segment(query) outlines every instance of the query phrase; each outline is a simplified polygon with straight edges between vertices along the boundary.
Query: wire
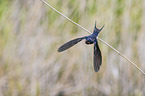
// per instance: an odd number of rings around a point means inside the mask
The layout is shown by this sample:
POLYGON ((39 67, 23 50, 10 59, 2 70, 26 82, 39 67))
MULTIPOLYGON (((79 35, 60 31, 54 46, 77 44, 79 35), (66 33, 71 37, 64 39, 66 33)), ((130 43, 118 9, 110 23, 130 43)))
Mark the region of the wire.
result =
MULTIPOLYGON (((142 73, 143 73, 144 76, 145 74, 145 73, 142 69, 141 71, 141 68, 140 68, 134 63, 130 60, 124 55, 117 50, 106 42, 101 39, 98 37, 96 38, 105 44, 112 49, 118 54, 129 62, 131 63, 129 64, 131 64, 135 67, 142 73)), ((42 2, 52 9, 56 12, 64 17, 71 22, 76 25, 90 34, 93 34, 91 32, 80 25, 69 18, 57 10, 49 4, 43 0, 41 0, 42 2)))

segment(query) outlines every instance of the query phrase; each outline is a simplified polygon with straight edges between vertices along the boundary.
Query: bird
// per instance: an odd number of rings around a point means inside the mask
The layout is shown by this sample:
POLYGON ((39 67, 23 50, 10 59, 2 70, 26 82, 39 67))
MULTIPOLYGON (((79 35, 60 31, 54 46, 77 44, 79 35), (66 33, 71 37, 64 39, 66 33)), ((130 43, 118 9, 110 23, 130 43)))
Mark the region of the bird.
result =
POLYGON ((59 47, 57 51, 60 52, 62 52, 70 48, 76 44, 84 39, 85 39, 85 42, 88 46, 90 44, 94 44, 94 50, 93 63, 94 71, 97 72, 98 72, 102 63, 102 56, 98 43, 97 38, 99 34, 104 27, 106 25, 103 25, 99 30, 96 26, 96 22, 95 20, 95 25, 93 33, 91 35, 78 38, 71 40, 59 47))

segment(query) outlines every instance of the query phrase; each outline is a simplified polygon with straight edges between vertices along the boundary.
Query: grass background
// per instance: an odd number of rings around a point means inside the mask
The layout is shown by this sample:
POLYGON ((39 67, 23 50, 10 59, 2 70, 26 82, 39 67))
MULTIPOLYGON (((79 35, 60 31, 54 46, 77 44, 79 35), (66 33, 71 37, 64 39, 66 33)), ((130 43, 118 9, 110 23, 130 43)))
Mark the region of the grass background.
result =
MULTIPOLYGON (((99 45, 102 52, 103 62, 100 71, 96 74, 92 68, 93 54, 93 45, 85 45, 83 41, 72 48, 62 53, 57 53, 57 48, 64 43, 72 39, 86 35, 88 35, 88 33, 79 28, 75 25, 69 22, 64 18, 49 8, 40 1, 42 0, 0 0, 0 96, 145 96, 145 77, 135 68, 111 49, 99 41, 99 45)), ((88 30, 93 31, 95 19, 97 22, 97 27, 100 28, 105 24, 104 28, 100 33, 99 37, 117 49, 134 62, 142 69, 145 71, 145 27, 145 0, 45 0, 50 4, 76 22, 83 26, 88 30)))

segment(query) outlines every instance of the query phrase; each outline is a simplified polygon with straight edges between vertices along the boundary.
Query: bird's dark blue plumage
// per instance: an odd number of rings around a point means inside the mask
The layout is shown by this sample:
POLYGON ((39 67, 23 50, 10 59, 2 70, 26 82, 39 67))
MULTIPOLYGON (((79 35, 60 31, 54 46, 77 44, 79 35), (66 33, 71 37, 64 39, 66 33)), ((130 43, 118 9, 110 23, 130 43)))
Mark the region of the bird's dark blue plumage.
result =
POLYGON ((97 37, 100 32, 103 28, 104 27, 103 25, 101 29, 99 29, 96 27, 96 23, 95 21, 95 25, 93 33, 91 35, 78 38, 72 40, 64 44, 58 48, 58 52, 61 52, 66 50, 73 46, 84 39, 85 39, 85 43, 88 44, 93 44, 94 42, 94 60, 93 64, 95 72, 98 72, 100 68, 102 61, 102 57, 100 49, 98 45, 97 37))

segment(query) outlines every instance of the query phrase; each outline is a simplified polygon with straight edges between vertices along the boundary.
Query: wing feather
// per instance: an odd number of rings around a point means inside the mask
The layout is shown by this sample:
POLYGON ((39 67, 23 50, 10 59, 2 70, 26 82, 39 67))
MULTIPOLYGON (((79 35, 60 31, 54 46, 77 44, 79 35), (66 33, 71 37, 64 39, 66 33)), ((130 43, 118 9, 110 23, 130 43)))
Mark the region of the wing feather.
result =
POLYGON ((102 57, 100 49, 98 45, 97 39, 94 43, 94 68, 95 72, 98 72, 102 63, 102 57))
POLYGON ((64 51, 68 49, 76 44, 85 38, 86 37, 81 37, 83 38, 77 38, 70 41, 66 43, 59 47, 57 51, 60 52, 64 51))

